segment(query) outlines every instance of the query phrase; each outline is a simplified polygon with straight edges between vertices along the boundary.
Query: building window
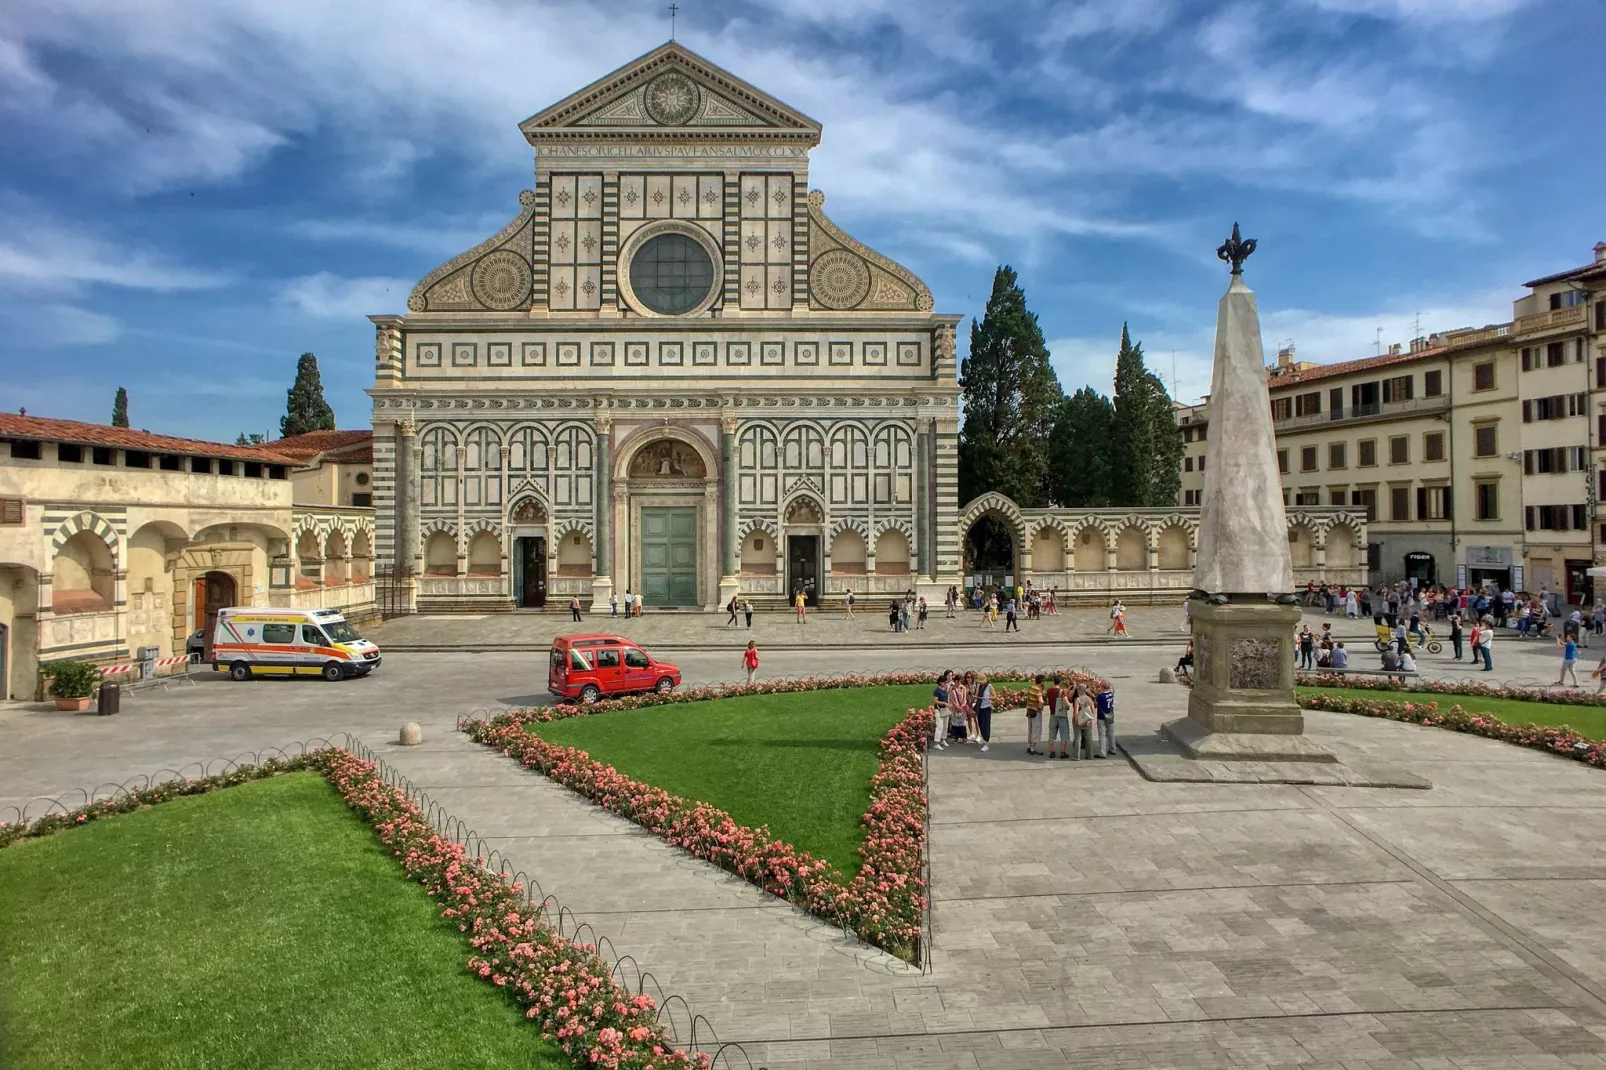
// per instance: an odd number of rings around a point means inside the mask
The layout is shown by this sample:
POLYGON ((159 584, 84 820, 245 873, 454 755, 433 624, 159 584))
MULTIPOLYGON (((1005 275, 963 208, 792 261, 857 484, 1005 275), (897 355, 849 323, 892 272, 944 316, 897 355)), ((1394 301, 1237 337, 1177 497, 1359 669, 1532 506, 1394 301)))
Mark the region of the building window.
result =
POLYGON ((1382 384, 1383 392, 1383 402, 1388 403, 1395 403, 1410 400, 1413 396, 1413 387, 1414 377, 1409 375, 1385 379, 1382 384))
POLYGON ((1201 455, 1198 459, 1198 469, 1201 473, 1205 470, 1206 456, 1201 455))
POLYGON ((1533 366, 1532 351, 1531 347, 1523 347, 1520 352, 1520 364, 1521 370, 1525 372, 1531 370, 1533 366))
POLYGON ((372 493, 352 493, 352 506, 358 508, 372 508, 372 493))
POLYGON ((42 445, 39 441, 19 440, 10 440, 10 456, 14 459, 42 460, 42 445))
POLYGON ((1477 364, 1473 366, 1473 389, 1477 391, 1490 390, 1496 388, 1495 363, 1491 361, 1477 364))
POLYGON ((1428 461, 1443 461, 1445 457, 1445 436, 1443 432, 1430 432, 1423 435, 1423 460, 1428 461))
POLYGON ((1551 447, 1547 448, 1525 450, 1523 454, 1524 471, 1527 475, 1561 473, 1584 470, 1588 466, 1587 447, 1551 447))
POLYGON ((1273 420, 1285 420, 1290 418, 1292 414, 1292 401, 1288 398, 1278 398, 1271 401, 1273 420))
POLYGON ((1487 424, 1474 427, 1474 455, 1480 457, 1490 457, 1495 455, 1498 451, 1497 426, 1493 424, 1487 424))
POLYGON ((1183 470, 1186 472, 1192 472, 1194 467, 1192 457, 1184 457, 1183 470))
POLYGON ((190 461, 190 472, 198 474, 210 474, 213 470, 213 462, 211 458, 197 457, 193 457, 190 461))
POLYGON ((1318 415, 1321 410, 1321 400, 1319 392, 1311 392, 1295 396, 1295 415, 1299 416, 1318 415))
POLYGON ((1316 488, 1300 488, 1296 495, 1295 506, 1316 506, 1320 504, 1320 491, 1316 488))
POLYGON ((158 461, 159 469, 166 471, 183 471, 184 467, 184 458, 180 456, 170 455, 162 455, 158 461))
POLYGON ((1583 505, 1563 505, 1525 506, 1525 529, 1530 531, 1539 530, 1554 531, 1587 530, 1587 507, 1583 505))
POLYGON ((110 466, 116 464, 115 450, 103 447, 92 447, 92 462, 97 465, 110 466))
POLYGON ((1562 366, 1565 362, 1565 347, 1563 342, 1553 342, 1546 345, 1546 367, 1555 367, 1562 366))
POLYGON ((151 468, 151 456, 148 452, 129 450, 124 453, 124 466, 131 468, 151 468))
POLYGON ((84 459, 82 446, 73 444, 61 443, 57 445, 57 462, 66 463, 82 463, 84 459))
POLYGON ((1329 469, 1343 469, 1347 466, 1346 449, 1346 444, 1342 442, 1329 444, 1329 469))
POLYGON ((1363 508, 1368 522, 1376 520, 1376 490, 1371 488, 1355 490, 1350 498, 1352 507, 1363 508))
POLYGON ((1363 467, 1376 466, 1376 440, 1363 440, 1357 443, 1358 451, 1358 466, 1363 467))
POLYGON ((1348 489, 1344 487, 1336 487, 1330 489, 1329 496, 1329 504, 1336 507, 1342 507, 1347 504, 1348 496, 1348 489))
POLYGON ((1301 470, 1305 472, 1314 471, 1318 468, 1318 460, 1317 447, 1313 446, 1302 447, 1301 460, 1301 470))
POLYGON ((1409 463, 1409 436, 1393 436, 1389 440, 1390 464, 1404 464, 1409 463))
POLYGON ((1475 494, 1475 520, 1499 520, 1498 494, 1499 486, 1498 480, 1477 481, 1474 486, 1475 494))
POLYGON ((1446 486, 1422 487, 1417 489, 1417 520, 1444 520, 1450 516, 1450 488, 1446 486))
POLYGON ((713 261, 700 242, 688 235, 670 232, 650 237, 631 257, 629 268, 630 285, 638 299, 651 311, 666 315, 679 315, 692 311, 704 301, 713 285, 714 269, 713 261))
POLYGON ((1411 520, 1410 511, 1410 488, 1402 486, 1390 487, 1390 521, 1407 521, 1411 520))
POLYGON ((1424 397, 1438 397, 1443 393, 1442 384, 1443 373, 1439 370, 1432 370, 1424 372, 1424 397))
MULTIPOLYGON (((1287 474, 1289 471, 1289 450, 1280 448, 1277 452, 1278 469, 1280 473, 1287 474)), ((1606 423, 1606 417, 1603 417, 1603 423, 1606 423)))

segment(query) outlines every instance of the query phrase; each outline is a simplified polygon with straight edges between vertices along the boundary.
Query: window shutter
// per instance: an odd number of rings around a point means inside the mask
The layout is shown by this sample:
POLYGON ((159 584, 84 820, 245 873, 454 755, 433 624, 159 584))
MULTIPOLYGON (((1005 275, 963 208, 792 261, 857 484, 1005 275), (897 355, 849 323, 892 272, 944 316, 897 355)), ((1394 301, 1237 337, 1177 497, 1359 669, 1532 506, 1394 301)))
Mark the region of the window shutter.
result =
POLYGON ((1532 422, 1532 400, 1522 400, 1522 418, 1523 422, 1532 422))
POLYGON ((1454 518, 1452 495, 1452 486, 1446 485, 1443 489, 1443 504, 1444 514, 1446 518, 1454 518))
POLYGON ((1525 474, 1530 475, 1535 474, 1535 470, 1534 451, 1530 449, 1523 452, 1525 474))
POLYGON ((22 498, 2 498, 0 502, 0 525, 14 526, 23 524, 25 519, 24 514, 24 503, 22 498))
POLYGON ((1534 515, 1535 511, 1535 507, 1531 506, 1525 506, 1525 526, 1526 530, 1531 531, 1535 530, 1535 520, 1534 515))
POLYGON ((1428 492, 1426 487, 1418 487, 1416 492, 1417 504, 1417 512, 1418 520, 1424 520, 1428 519, 1428 492))
MULTIPOLYGON (((1606 389, 1606 357, 1597 357, 1596 364, 1595 385, 1597 389, 1606 389)), ((1606 303, 1596 307, 1601 308, 1606 308, 1606 303)))

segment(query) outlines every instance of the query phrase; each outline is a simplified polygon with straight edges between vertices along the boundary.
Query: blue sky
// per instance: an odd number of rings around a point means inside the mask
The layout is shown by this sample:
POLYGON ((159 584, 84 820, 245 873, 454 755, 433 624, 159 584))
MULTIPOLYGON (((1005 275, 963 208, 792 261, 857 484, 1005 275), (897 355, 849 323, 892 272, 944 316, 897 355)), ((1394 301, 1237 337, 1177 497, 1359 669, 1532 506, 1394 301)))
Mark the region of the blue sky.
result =
MULTIPOLYGON (((1209 4, 1196 0, 1093 0, 1063 4, 877 0, 697 4, 681 4, 680 40, 824 124, 811 175, 838 223, 926 278, 942 311, 979 315, 998 262, 1016 266, 1067 391, 1089 382, 1107 391, 1123 319, 1185 401, 1205 391, 1215 303, 1226 277, 1212 254, 1235 218, 1262 244, 1246 276, 1259 293, 1268 350, 1291 338, 1305 360, 1361 357, 1413 333, 1506 320, 1522 280, 1584 263, 1606 230, 1599 42, 1606 39, 1602 0, 1295 0, 1209 4)), ((531 156, 516 123, 665 39, 665 4, 506 0, 7 0, 0 16, 0 409, 104 422, 117 384, 131 389, 133 426, 212 439, 276 429, 299 352, 316 351, 341 426, 365 426, 372 361, 371 313, 399 312, 415 279, 502 226, 530 181, 531 156)))

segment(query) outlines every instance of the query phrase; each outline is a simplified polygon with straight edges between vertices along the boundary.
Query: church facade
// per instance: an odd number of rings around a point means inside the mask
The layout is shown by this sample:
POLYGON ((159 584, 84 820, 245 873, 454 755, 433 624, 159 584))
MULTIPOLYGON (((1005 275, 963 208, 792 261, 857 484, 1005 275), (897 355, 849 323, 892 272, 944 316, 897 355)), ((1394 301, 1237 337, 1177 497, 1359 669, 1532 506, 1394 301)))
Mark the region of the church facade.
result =
POLYGON ((736 592, 763 602, 804 594, 942 589, 960 579, 957 485, 958 387, 954 332, 960 316, 936 314, 928 287, 909 270, 851 238, 824 213, 825 196, 809 189, 809 152, 820 142, 820 124, 671 41, 520 124, 535 157, 534 183, 503 230, 428 274, 411 293, 405 316, 378 316, 373 410, 377 557, 393 562, 415 609, 505 609, 640 593, 648 608, 716 606, 736 592))

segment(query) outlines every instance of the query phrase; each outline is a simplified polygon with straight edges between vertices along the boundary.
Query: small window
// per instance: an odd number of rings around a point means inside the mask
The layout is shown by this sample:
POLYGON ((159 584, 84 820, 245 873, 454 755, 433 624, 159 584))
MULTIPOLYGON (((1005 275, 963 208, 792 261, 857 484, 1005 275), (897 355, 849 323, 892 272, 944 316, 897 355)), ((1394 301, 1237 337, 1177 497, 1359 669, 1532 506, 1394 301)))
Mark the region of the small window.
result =
POLYGON ((1481 481, 1475 484, 1475 518, 1479 520, 1499 520, 1498 494, 1499 481, 1481 481))
POLYGON ((152 468, 152 455, 145 451, 127 450, 124 455, 124 466, 131 468, 152 468))
POLYGON ((1474 455, 1480 457, 1491 457, 1498 453, 1497 427, 1491 423, 1487 425, 1477 426, 1474 430, 1474 455))
POLYGON ((1321 398, 1319 392, 1310 392, 1295 396, 1295 415, 1299 416, 1318 415, 1321 410, 1321 398))
POLYGON ((1496 384, 1495 369, 1495 363, 1491 361, 1477 364, 1473 366, 1473 389, 1481 391, 1494 389, 1496 384))
POLYGON ((25 524, 25 510, 23 498, 0 498, 0 525, 15 526, 25 524))
POLYGON ((358 508, 372 508, 372 493, 352 493, 352 506, 358 508))
POLYGON ((1389 439, 1390 464, 1404 464, 1409 463, 1409 436, 1394 436, 1389 439))
POLYGON ((10 456, 15 459, 42 460, 42 445, 39 441, 21 440, 10 440, 10 456))
POLYGON ((102 447, 92 447, 92 462, 97 465, 108 466, 116 465, 116 451, 110 448, 102 447))
POLYGON ((1445 436, 1443 432, 1430 432, 1423 435, 1423 460, 1428 461, 1443 461, 1445 457, 1445 436))
POLYGON ((261 478, 263 474, 263 465, 258 462, 249 462, 244 462, 244 476, 247 478, 261 478))
POLYGON ((219 459, 217 463, 218 467, 218 474, 222 475, 231 476, 237 474, 236 469, 236 462, 229 460, 219 459))
POLYGON ((183 471, 184 465, 184 458, 180 456, 168 455, 164 455, 159 458, 158 462, 160 470, 169 471, 183 471))
POLYGON ((1319 488, 1302 488, 1297 492, 1295 502, 1296 506, 1319 506, 1321 496, 1319 488))
POLYGON ((1388 403, 1396 403, 1410 400, 1413 396, 1413 389, 1414 377, 1409 375, 1385 379, 1382 384, 1383 394, 1383 402, 1388 403))
POLYGON ((647 668, 650 664, 648 657, 643 651, 635 648, 626 648, 624 652, 624 662, 627 667, 634 668, 647 668))
POLYGON ((619 652, 618 648, 611 647, 607 648, 600 648, 595 651, 597 668, 612 668, 616 669, 620 667, 619 652))
POLYGON ((1315 471, 1318 466, 1318 456, 1317 447, 1313 446, 1302 447, 1301 471, 1315 471))
POLYGON ((295 643, 297 629, 295 625, 284 623, 270 623, 262 625, 262 643, 267 644, 281 644, 286 645, 295 643))
POLYGON ((1344 469, 1347 465, 1347 455, 1346 442, 1329 443, 1329 461, 1328 468, 1333 469, 1344 469))
POLYGON ((190 458, 190 469, 192 473, 203 474, 211 474, 213 470, 213 462, 211 458, 197 457, 190 458))
POLYGON ((274 480, 283 480, 287 478, 287 470, 285 466, 281 465, 269 465, 267 468, 267 478, 274 480))
POLYGON ((1411 520, 1410 509, 1410 487, 1390 487, 1390 521, 1407 521, 1411 520))
POLYGON ((1347 504, 1348 496, 1348 489, 1343 487, 1331 488, 1328 496, 1330 505, 1337 507, 1342 507, 1347 504))
POLYGON ((367 486, 370 480, 368 473, 364 472, 360 472, 355 475, 355 483, 359 486, 367 486))
MULTIPOLYGON (((1279 472, 1285 474, 1289 472, 1289 449, 1279 449, 1277 453, 1278 468, 1279 472)), ((1603 421, 1606 421, 1606 417, 1603 417, 1603 421)))
POLYGON ((329 646, 328 639, 317 625, 303 624, 301 628, 301 640, 303 644, 316 647, 329 646))
POLYGON ((1546 345, 1546 367, 1558 367, 1564 365, 1566 361, 1564 342, 1553 342, 1546 345))
POLYGON ((1358 443, 1358 465, 1364 467, 1376 466, 1376 440, 1363 440, 1358 443))
POLYGON ((1183 470, 1186 472, 1192 472, 1194 468, 1193 459, 1192 457, 1185 457, 1183 461, 1183 470))
POLYGON ((1292 414, 1292 398, 1278 398, 1271 401, 1273 420, 1288 420, 1292 414))
POLYGON ((57 460, 62 463, 83 463, 84 458, 83 447, 75 444, 61 443, 57 445, 57 460))
POLYGON ((1201 455, 1198 459, 1198 469, 1201 473, 1204 471, 1207 457, 1201 455))
POLYGON ((1442 395, 1443 391, 1442 383, 1443 373, 1439 370, 1432 370, 1424 372, 1424 397, 1434 397, 1442 395))
POLYGON ((1197 428, 1198 434, 1198 439, 1202 442, 1207 440, 1207 426, 1201 426, 1197 428))

